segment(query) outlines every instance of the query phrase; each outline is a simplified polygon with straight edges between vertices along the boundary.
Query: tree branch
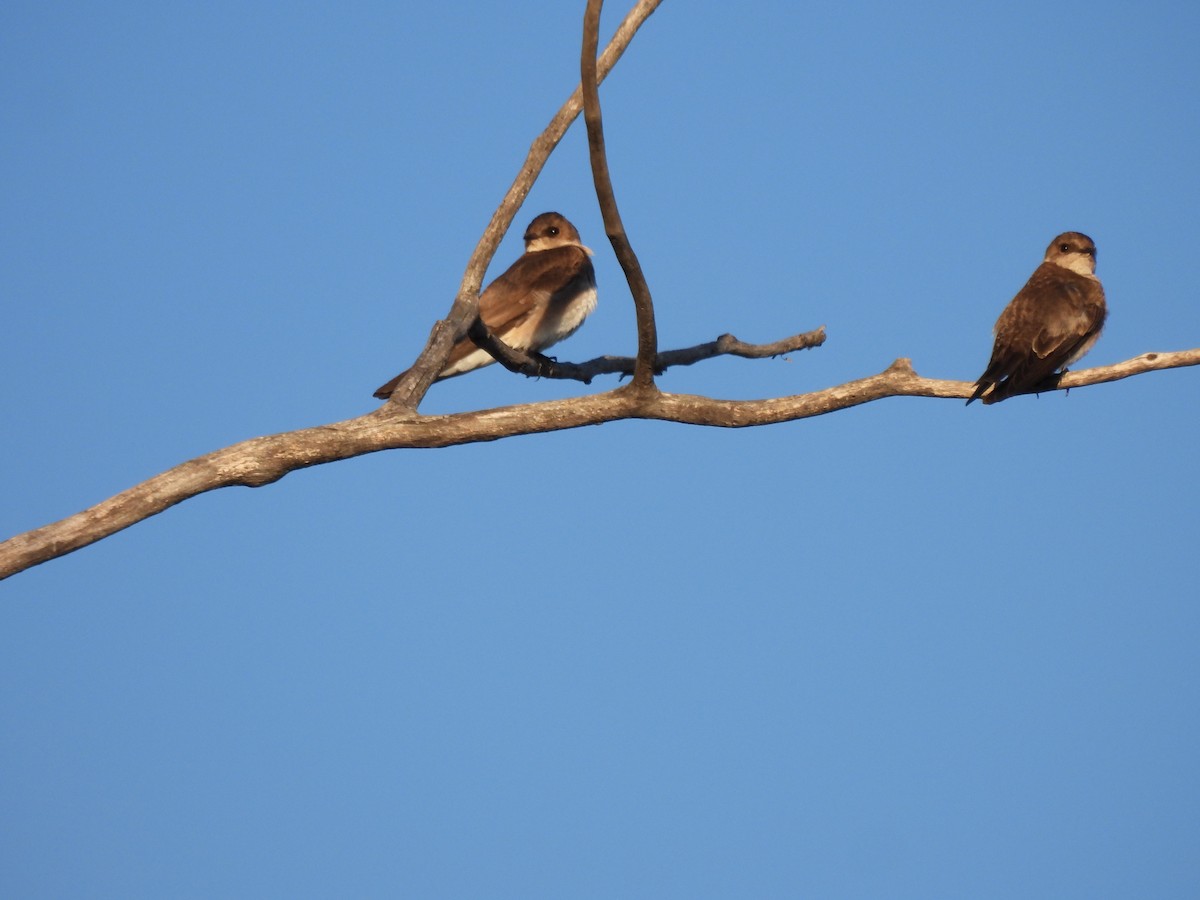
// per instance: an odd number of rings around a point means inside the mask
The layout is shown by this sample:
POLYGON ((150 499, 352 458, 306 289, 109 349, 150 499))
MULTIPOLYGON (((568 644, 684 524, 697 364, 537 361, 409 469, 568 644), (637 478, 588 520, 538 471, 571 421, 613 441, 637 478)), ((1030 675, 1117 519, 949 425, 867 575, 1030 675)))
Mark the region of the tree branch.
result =
MULTIPOLYGON (((636 358, 606 355, 578 364, 565 362, 533 352, 511 347, 498 338, 481 319, 475 319, 468 332, 474 343, 486 351, 509 371, 532 377, 581 381, 587 385, 598 375, 617 374, 623 377, 633 376, 636 369, 636 358)), ((766 344, 746 344, 730 334, 721 335, 717 340, 687 348, 661 352, 655 356, 653 370, 658 376, 671 367, 689 365, 721 355, 731 355, 751 359, 767 358, 821 346, 826 338, 824 326, 818 329, 766 344)))
MULTIPOLYGON (((0 543, 0 579, 91 544, 198 494, 233 485, 256 487, 269 484, 298 469, 389 449, 441 447, 600 424, 623 419, 649 419, 715 427, 746 427, 779 423, 821 415, 890 397, 904 396, 967 399, 974 390, 973 382, 931 379, 918 376, 907 359, 898 359, 882 373, 812 393, 765 400, 720 400, 692 395, 630 392, 621 388, 596 395, 451 415, 404 418, 390 414, 387 405, 367 415, 333 424, 252 439, 186 462, 77 514, 0 543)), ((1200 365, 1199 349, 1146 354, 1109 366, 1071 372, 1061 378, 1060 390, 1108 382, 1156 370, 1200 365)))
MULTIPOLYGON (((725 354, 757 358, 822 344, 824 329, 765 345, 747 345, 728 335, 696 347, 658 354, 652 298, 617 211, 605 155, 598 85, 660 0, 639 0, 598 62, 595 55, 601 0, 589 0, 585 17, 580 86, 531 147, 525 163, 477 245, 448 318, 437 323, 419 359, 384 406, 367 415, 327 425, 252 439, 188 461, 75 515, 0 543, 0 579, 88 545, 199 494, 227 486, 263 487, 298 469, 391 449, 441 447, 572 428, 625 419, 650 419, 716 427, 749 427, 808 418, 894 396, 914 396, 965 399, 972 395, 974 383, 921 378, 906 359, 898 359, 882 373, 816 392, 775 399, 740 401, 659 392, 654 382, 655 371, 725 354), (499 342, 479 323, 481 339, 495 343, 486 347, 510 367, 534 366, 534 373, 585 380, 605 372, 633 373, 633 384, 597 395, 443 416, 421 416, 415 409, 458 338, 478 319, 478 294, 484 270, 543 165, 581 108, 585 109, 593 174, 606 229, 634 296, 638 325, 637 358, 603 357, 578 366, 516 353, 499 342)), ((1149 353, 1115 365, 1068 373, 1043 390, 1063 390, 1111 381, 1159 369, 1200 365, 1200 349, 1165 353, 1149 353)))
MULTIPOLYGON (((503 237, 550 156, 583 108, 583 88, 579 85, 532 144, 525 161, 486 228, 469 260, 458 293, 446 318, 435 323, 424 349, 390 396, 389 405, 393 410, 415 411, 438 373, 445 365, 453 345, 467 330, 478 314, 478 299, 483 276, 503 237)), ((639 0, 625 17, 597 62, 593 57, 594 79, 602 82, 622 55, 643 23, 657 8, 663 0, 639 0)))
POLYGON ((1014 397, 1033 394, 1050 393, 1058 390, 1069 391, 1071 388, 1114 381, 1155 370, 1200 364, 1200 360, 1193 359, 1192 355, 1200 351, 1193 350, 1162 353, 1149 352, 1121 363, 1114 364, 1109 366, 1052 375, 1040 384, 1026 390, 1013 393, 1004 392, 998 399, 990 392, 981 399, 984 404, 989 405, 1014 397))
POLYGON ((590 161, 597 195, 607 235, 624 272, 635 304, 638 340, 638 353, 631 387, 636 391, 651 391, 654 386, 654 363, 657 353, 656 325, 651 295, 637 257, 628 239, 618 210, 607 163, 598 88, 596 61, 599 21, 604 0, 589 0, 585 11, 581 61, 581 85, 583 93, 585 123, 588 135, 590 161))

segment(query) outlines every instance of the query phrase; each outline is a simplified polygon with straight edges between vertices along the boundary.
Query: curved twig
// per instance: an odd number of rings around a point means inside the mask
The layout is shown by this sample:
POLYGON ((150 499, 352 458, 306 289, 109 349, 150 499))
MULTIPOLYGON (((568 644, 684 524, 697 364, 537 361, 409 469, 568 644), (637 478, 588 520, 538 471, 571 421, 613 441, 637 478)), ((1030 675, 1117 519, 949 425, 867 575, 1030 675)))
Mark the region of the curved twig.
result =
MULTIPOLYGON (((584 107, 583 86, 579 85, 532 144, 525 161, 483 233, 467 265, 458 293, 446 318, 436 322, 422 352, 393 392, 387 405, 394 411, 414 412, 438 373, 444 367, 454 343, 464 334, 477 315, 479 294, 483 276, 501 241, 549 157, 584 107)), ((594 79, 603 81, 624 52, 643 23, 657 8, 663 0, 639 0, 625 17, 597 62, 593 57, 594 79)))
MULTIPOLYGON (((904 396, 967 399, 974 390, 973 382, 922 378, 907 359, 901 359, 879 374, 812 393, 765 400, 722 400, 681 394, 641 393, 618 389, 591 396, 442 416, 419 416, 408 419, 389 414, 386 406, 366 415, 334 424, 252 439, 186 462, 79 513, 0 543, 0 579, 79 549, 201 493, 232 485, 263 486, 301 468, 389 449, 442 447, 638 418, 717 427, 749 427, 797 420, 845 409, 888 397, 904 396)), ((1154 370, 1200 365, 1199 349, 1146 354, 1109 366, 1071 372, 1062 378, 1061 390, 1121 379, 1154 370)))
POLYGON ((599 22, 603 0, 588 0, 585 12, 581 59, 581 84, 583 92, 585 124, 587 128, 591 166, 597 195, 607 235, 624 272, 635 302, 638 340, 638 352, 632 384, 633 390, 652 390, 654 380, 654 363, 657 353, 657 337, 652 298, 638 259, 628 239, 617 207, 607 163, 599 98, 596 56, 599 22))

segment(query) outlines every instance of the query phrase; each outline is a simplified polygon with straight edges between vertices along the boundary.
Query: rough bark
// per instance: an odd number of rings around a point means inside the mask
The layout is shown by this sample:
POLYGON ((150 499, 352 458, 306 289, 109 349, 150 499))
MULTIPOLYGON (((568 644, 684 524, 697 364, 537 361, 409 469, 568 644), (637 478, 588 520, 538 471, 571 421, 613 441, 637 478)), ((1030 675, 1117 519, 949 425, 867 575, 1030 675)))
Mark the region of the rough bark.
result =
MULTIPOLYGON (((631 384, 597 395, 448 415, 422 416, 390 403, 364 416, 333 424, 252 439, 188 461, 77 514, 0 543, 0 579, 95 542, 198 494, 233 485, 256 487, 269 484, 298 469, 384 450, 441 447, 593 425, 624 419, 651 419, 694 425, 738 428, 773 424, 816 416, 890 397, 926 397, 965 400, 973 393, 973 382, 924 378, 916 374, 907 358, 898 360, 879 374, 807 394, 760 400, 722 400, 699 396, 655 392, 648 395, 631 384)), ((1199 348, 1179 352, 1147 353, 1119 364, 1067 373, 1056 389, 1062 390, 1109 382, 1155 370, 1200 365, 1199 348)))

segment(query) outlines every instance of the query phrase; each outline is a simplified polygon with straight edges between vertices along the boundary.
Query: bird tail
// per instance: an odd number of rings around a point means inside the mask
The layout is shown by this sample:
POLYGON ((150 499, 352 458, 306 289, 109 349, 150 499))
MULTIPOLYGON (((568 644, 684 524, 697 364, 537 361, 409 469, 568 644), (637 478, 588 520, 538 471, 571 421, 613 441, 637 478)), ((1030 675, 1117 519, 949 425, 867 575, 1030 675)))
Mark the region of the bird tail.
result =
POLYGON ((978 382, 975 390, 971 397, 966 401, 967 405, 978 399, 982 399, 983 405, 990 405, 1000 402, 1013 396, 1008 380, 995 382, 987 381, 978 382))
POLYGON ((969 405, 976 400, 980 399, 992 382, 981 379, 976 385, 975 389, 971 397, 966 401, 966 405, 969 405))
POLYGON ((389 399, 392 393, 405 375, 407 374, 408 370, 404 371, 380 387, 374 392, 373 396, 380 399, 385 400, 389 399))

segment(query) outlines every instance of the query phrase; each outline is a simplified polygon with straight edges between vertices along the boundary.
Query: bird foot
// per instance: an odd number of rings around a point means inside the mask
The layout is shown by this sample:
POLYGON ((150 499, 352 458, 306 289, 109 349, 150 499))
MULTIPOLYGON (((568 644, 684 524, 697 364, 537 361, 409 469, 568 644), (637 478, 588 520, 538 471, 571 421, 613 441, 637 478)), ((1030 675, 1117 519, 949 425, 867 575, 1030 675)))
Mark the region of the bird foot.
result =
POLYGON ((537 377, 543 377, 548 376, 554 365, 557 361, 557 357, 547 356, 535 351, 528 351, 528 355, 532 358, 538 368, 537 377))

